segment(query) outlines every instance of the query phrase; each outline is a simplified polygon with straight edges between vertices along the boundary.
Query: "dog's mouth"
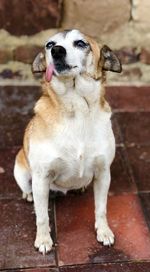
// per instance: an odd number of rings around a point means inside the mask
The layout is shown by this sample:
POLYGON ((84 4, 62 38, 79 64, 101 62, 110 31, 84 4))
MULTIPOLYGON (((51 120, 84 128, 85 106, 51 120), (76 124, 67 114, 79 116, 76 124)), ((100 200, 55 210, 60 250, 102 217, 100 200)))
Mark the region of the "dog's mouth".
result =
POLYGON ((64 75, 68 75, 69 71, 78 67, 76 65, 74 66, 68 65, 67 63, 60 61, 62 62, 58 61, 53 64, 49 64, 46 70, 46 74, 45 75, 46 81, 50 82, 52 78, 53 74, 55 76, 59 76, 60 74, 64 75))

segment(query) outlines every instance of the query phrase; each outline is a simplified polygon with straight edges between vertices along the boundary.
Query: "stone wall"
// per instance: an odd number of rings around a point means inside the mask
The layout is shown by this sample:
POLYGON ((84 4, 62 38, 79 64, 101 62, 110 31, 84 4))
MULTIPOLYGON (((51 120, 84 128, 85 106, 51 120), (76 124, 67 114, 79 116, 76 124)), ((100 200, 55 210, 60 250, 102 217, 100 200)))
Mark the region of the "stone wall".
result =
POLYGON ((0 80, 1 84, 27 84, 39 84, 38 80, 33 77, 31 71, 31 64, 34 57, 41 49, 47 38, 62 28, 78 28, 97 39, 98 41, 109 45, 119 56, 123 64, 123 71, 121 75, 116 75, 109 72, 109 84, 150 84, 150 27, 149 29, 150 19, 149 13, 150 9, 150 0, 144 0, 84 0, 10 0, 12 1, 0 0, 0 80))

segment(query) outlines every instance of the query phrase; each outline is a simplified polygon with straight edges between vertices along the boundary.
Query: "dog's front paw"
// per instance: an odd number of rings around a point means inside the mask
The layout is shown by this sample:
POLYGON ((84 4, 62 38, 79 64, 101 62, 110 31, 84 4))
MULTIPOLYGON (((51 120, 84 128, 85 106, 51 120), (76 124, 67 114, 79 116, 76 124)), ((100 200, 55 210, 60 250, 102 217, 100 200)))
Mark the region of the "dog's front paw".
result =
POLYGON ((97 241, 103 243, 104 246, 110 246, 114 244, 114 238, 115 238, 113 233, 110 228, 106 225, 107 226, 104 226, 97 228, 97 241))
POLYGON ((39 251, 41 253, 44 255, 49 252, 50 252, 52 248, 53 242, 50 236, 50 234, 46 234, 48 235, 37 235, 34 245, 39 251))
POLYGON ((22 196, 22 198, 28 201, 29 202, 33 202, 33 198, 32 193, 26 194, 28 193, 23 193, 22 196))

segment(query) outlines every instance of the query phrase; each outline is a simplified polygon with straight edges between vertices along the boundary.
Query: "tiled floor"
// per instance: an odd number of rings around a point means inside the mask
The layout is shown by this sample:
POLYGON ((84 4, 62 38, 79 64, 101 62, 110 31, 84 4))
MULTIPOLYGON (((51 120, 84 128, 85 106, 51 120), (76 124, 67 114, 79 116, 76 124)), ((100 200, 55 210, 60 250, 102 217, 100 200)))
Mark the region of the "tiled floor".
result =
POLYGON ((112 166, 112 181, 110 189, 108 204, 108 216, 110 224, 116 236, 116 242, 114 246, 110 248, 101 246, 96 240, 94 229, 94 208, 92 186, 84 193, 77 193, 71 192, 66 196, 58 196, 50 195, 49 211, 54 245, 52 252, 48 255, 42 256, 34 249, 33 244, 35 236, 35 217, 33 205, 22 200, 20 191, 15 182, 13 176, 13 167, 15 155, 22 141, 23 130, 32 113, 33 102, 39 95, 39 89, 36 87, 1 87, 0 90, 0 270, 8 271, 41 272, 101 272, 150 272, 150 215, 150 87, 144 87, 139 88, 133 87, 109 87, 107 91, 107 96, 114 111, 112 119, 117 145, 116 157, 112 166))

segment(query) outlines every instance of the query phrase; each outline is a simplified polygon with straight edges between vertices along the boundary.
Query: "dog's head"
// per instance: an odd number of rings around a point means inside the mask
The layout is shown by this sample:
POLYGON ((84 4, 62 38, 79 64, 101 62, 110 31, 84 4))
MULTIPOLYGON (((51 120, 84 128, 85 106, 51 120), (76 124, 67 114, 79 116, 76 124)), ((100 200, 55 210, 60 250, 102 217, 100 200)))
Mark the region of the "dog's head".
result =
POLYGON ((55 35, 48 40, 45 45, 45 50, 37 55, 33 63, 32 68, 33 72, 46 72, 46 80, 50 81, 53 75, 58 77, 65 76, 70 77, 75 77, 80 74, 86 73, 97 80, 101 75, 103 70, 117 72, 119 73, 122 70, 120 61, 115 54, 107 45, 99 46, 97 42, 77 30, 66 30, 55 35))

